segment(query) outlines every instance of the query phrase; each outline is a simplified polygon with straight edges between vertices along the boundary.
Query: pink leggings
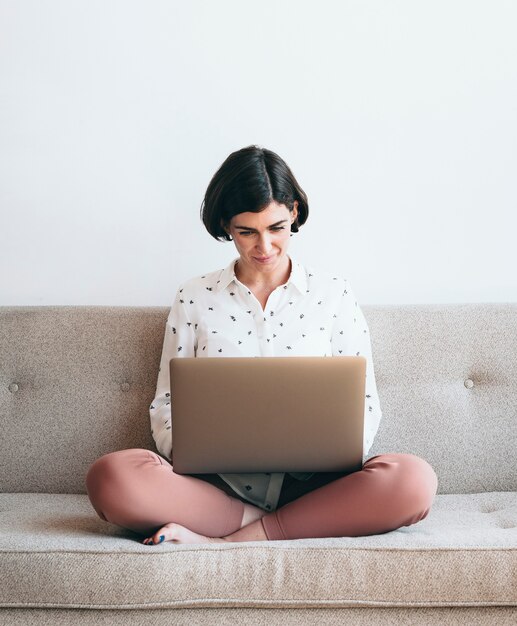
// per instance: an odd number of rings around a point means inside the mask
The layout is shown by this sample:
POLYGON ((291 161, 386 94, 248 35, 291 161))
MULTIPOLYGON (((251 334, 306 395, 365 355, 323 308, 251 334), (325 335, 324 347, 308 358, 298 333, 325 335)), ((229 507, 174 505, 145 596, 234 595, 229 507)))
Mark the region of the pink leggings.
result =
MULTIPOLYGON (((349 474, 318 473, 307 481, 298 481, 286 474, 277 509, 264 515, 262 524, 269 540, 369 535, 385 533, 403 526, 415 524, 427 516, 437 490, 437 477, 431 466, 423 458, 407 453, 389 453, 372 457, 365 462, 362 470, 349 474)), ((108 453, 99 458, 90 466, 86 478, 87 493, 93 507, 101 519, 147 536, 153 534, 166 523, 175 522, 199 534, 211 537, 223 537, 240 529, 246 500, 238 495, 216 474, 205 474, 201 477, 175 474, 169 461, 152 451, 140 448, 131 448, 108 453)))

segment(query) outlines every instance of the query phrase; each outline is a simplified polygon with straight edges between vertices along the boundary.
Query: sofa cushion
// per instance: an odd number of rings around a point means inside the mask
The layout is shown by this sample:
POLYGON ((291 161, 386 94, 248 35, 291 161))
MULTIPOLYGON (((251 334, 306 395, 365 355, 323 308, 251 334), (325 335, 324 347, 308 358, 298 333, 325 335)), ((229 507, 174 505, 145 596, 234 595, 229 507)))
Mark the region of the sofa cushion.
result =
POLYGON ((0 569, 3 583, 0 587, 0 607, 122 608, 267 607, 450 606, 517 605, 517 492, 490 492, 477 494, 437 495, 428 517, 417 524, 380 535, 282 541, 179 545, 169 542, 156 546, 142 545, 140 535, 100 520, 84 494, 0 494, 0 569))
MULTIPOLYGON (((4 427, 0 441, 0 492, 85 493, 85 476, 90 465, 102 455, 116 450, 139 447, 156 450, 150 430, 149 407, 154 398, 168 307, 51 306, 31 307, 0 307, 0 413, 4 427)), ((378 390, 383 416, 369 456, 388 452, 411 453, 428 460, 438 476, 440 494, 517 490, 517 463, 512 462, 517 446, 517 358, 517 303, 477 304, 393 305, 363 307, 370 331, 378 390)))

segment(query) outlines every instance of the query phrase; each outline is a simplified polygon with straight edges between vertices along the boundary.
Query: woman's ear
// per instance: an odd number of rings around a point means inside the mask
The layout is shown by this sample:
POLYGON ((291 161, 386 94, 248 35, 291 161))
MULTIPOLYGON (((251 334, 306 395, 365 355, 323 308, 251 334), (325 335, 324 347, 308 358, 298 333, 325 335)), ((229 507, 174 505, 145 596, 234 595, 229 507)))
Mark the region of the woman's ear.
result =
POLYGON ((221 227, 227 234, 231 239, 231 235, 229 225, 222 220, 221 221, 221 227))
POLYGON ((292 223, 296 222, 298 214, 298 201, 296 201, 294 202, 293 211, 291 212, 291 216, 292 218, 291 223, 292 223))

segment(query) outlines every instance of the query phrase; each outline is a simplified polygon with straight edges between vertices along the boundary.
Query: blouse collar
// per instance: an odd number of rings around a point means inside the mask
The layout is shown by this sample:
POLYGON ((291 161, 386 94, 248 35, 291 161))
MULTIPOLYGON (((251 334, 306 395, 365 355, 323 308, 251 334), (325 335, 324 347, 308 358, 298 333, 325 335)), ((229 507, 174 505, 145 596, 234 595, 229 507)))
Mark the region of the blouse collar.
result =
MULTIPOLYGON (((305 294, 307 287, 307 277, 304 267, 294 259, 292 255, 288 255, 292 262, 291 272, 286 284, 292 284, 303 294, 305 294)), ((227 267, 222 270, 216 285, 216 290, 220 290, 225 289, 228 285, 237 280, 235 273, 235 265, 239 258, 238 256, 230 262, 227 267)))

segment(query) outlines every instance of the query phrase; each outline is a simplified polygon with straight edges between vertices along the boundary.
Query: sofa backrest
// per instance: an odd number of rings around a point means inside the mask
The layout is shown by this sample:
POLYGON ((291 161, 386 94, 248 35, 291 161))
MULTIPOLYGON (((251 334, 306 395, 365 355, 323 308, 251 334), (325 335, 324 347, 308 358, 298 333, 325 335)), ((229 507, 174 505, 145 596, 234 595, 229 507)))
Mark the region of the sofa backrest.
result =
MULTIPOLYGON (((168 307, 52 306, 0 307, 0 456, 1 462, 0 489, 5 492, 86 493, 84 479, 90 463, 105 453, 134 446, 156 450, 150 432, 148 408, 154 396, 168 307)), ((376 379, 384 417, 368 457, 384 452, 411 452, 424 458, 434 467, 439 479, 439 493, 463 493, 517 490, 517 303, 448 305, 362 306, 370 331, 376 379)))

